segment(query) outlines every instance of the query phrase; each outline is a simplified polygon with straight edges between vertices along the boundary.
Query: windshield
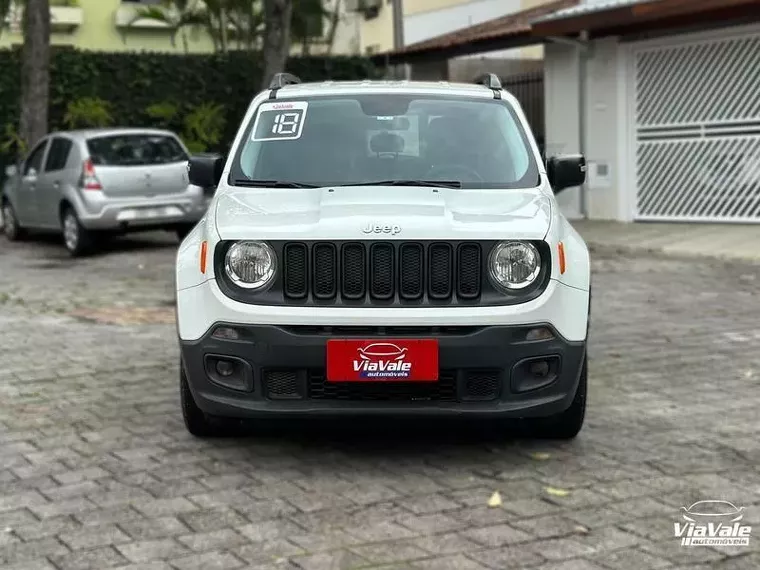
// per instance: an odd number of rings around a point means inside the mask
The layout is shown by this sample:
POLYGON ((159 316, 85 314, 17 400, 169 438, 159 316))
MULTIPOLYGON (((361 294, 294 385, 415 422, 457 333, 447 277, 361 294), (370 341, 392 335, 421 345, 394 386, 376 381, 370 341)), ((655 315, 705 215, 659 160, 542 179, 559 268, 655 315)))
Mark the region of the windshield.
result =
POLYGON ((322 96, 288 100, 267 101, 259 106, 234 161, 230 178, 230 184, 251 185, 251 181, 288 182, 319 186, 344 185, 399 181, 445 181, 466 188, 532 188, 539 184, 538 170, 526 135, 511 106, 504 101, 448 96, 397 94, 378 95, 322 96))
POLYGON ((89 139, 87 143, 88 150, 94 165, 109 166, 139 166, 174 163, 188 160, 188 156, 178 142, 172 137, 163 135, 145 134, 103 136, 89 139))

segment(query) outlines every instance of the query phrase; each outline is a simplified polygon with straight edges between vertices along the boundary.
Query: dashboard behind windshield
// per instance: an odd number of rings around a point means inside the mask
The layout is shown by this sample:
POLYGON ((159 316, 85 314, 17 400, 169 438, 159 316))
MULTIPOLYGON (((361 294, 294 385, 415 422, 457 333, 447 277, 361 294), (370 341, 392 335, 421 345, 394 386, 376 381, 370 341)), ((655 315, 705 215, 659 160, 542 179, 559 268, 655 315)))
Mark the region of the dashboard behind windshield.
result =
POLYGON ((268 180, 321 186, 358 184, 376 181, 401 180, 455 181, 465 188, 519 188, 536 187, 539 183, 538 169, 527 137, 513 109, 505 101, 446 96, 395 94, 371 95, 325 96, 267 101, 261 104, 246 130, 244 140, 233 163, 230 181, 268 180))

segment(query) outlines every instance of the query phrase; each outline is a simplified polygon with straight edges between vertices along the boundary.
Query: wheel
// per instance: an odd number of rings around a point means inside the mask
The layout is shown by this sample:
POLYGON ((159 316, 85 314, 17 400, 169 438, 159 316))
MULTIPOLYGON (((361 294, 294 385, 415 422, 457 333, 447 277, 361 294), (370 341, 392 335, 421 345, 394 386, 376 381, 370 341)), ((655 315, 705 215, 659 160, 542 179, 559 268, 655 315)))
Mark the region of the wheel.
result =
POLYGON ((9 201, 5 199, 2 204, 3 231, 6 238, 10 241, 17 241, 23 238, 24 231, 19 224, 15 211, 9 201))
POLYGON ((196 404, 190 389, 183 363, 181 361, 180 366, 180 396, 183 418, 186 428, 190 434, 198 438, 212 437, 226 435, 230 428, 229 423, 223 418, 218 418, 205 413, 196 404))
POLYGON ((189 224, 184 224, 179 226, 175 230, 176 234, 180 242, 184 240, 184 238, 191 232, 195 225, 189 224))
POLYGON ((64 242, 66 248, 73 257, 79 257, 85 255, 91 251, 93 245, 92 234, 82 226, 74 210, 69 206, 64 209, 61 219, 64 242))
POLYGON ((584 424, 587 395, 587 356, 584 357, 577 390, 571 406, 559 414, 542 418, 530 418, 527 422, 527 431, 529 436, 545 439, 560 439, 567 440, 575 438, 584 424))

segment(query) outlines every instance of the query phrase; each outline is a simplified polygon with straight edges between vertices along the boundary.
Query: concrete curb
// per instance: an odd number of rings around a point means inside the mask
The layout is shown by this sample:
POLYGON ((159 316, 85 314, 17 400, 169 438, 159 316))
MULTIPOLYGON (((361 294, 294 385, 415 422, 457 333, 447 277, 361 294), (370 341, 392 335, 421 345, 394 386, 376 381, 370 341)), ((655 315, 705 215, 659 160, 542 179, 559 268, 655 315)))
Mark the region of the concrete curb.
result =
POLYGON ((631 255, 649 255, 685 259, 711 259, 727 262, 760 265, 760 225, 700 224, 665 224, 575 221, 571 223, 582 236, 592 251, 625 253, 631 255))

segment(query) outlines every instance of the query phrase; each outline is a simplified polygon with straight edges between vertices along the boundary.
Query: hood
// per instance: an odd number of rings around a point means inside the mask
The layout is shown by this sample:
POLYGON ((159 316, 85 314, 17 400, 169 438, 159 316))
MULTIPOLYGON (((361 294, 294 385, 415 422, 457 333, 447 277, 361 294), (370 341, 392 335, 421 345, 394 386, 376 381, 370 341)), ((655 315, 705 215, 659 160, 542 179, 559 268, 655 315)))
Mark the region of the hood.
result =
POLYGON ((385 239, 543 239, 549 228, 551 216, 551 198, 539 189, 482 190, 408 187, 352 186, 346 187, 307 189, 224 188, 217 196, 215 214, 217 229, 222 239, 305 239, 328 240, 385 239))

